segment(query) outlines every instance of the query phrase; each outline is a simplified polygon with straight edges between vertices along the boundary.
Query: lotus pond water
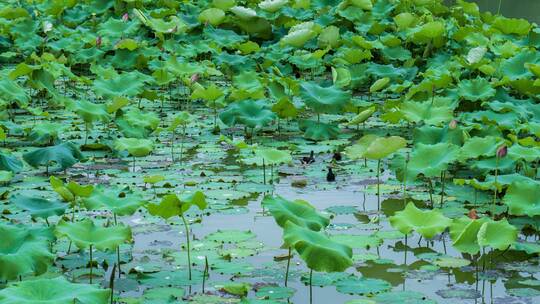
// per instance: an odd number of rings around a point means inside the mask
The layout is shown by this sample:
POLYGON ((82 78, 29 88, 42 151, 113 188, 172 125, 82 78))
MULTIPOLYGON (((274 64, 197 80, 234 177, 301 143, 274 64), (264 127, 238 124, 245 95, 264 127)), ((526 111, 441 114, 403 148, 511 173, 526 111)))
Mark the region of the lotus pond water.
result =
POLYGON ((538 179, 540 124, 540 30, 534 22, 534 3, 525 4, 521 12, 508 1, 378 0, 204 0, 200 1, 144 0, 26 1, 5 0, 0 3, 0 304, 39 303, 129 304, 146 303, 340 303, 352 304, 435 303, 540 303, 540 183, 538 179))

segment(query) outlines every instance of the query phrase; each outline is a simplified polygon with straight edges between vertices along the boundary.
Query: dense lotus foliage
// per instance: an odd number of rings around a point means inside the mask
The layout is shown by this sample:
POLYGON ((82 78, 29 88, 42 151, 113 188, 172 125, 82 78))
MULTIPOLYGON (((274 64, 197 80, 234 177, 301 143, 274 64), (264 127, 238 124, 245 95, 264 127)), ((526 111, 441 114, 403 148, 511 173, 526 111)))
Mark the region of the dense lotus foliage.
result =
POLYGON ((540 185, 538 169, 540 158, 540 27, 528 21, 480 11, 477 5, 468 1, 417 0, 33 0, 0 0, 0 304, 15 303, 351 303, 540 303, 540 185))

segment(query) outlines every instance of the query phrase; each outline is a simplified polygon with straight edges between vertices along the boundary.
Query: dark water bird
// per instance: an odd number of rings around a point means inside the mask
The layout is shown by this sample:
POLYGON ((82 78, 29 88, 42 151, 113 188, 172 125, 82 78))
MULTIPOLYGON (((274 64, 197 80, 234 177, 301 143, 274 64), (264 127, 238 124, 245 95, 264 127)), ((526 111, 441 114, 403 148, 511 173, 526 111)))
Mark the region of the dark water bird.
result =
POLYGON ((334 182, 336 180, 336 176, 334 172, 333 172, 331 167, 328 167, 328 172, 326 178, 327 181, 330 182, 334 182))
POLYGON ((337 152, 334 152, 333 156, 333 160, 337 161, 341 161, 342 160, 342 156, 340 152, 339 151, 335 151, 337 152))
POLYGON ((309 157, 306 156, 302 157, 301 162, 303 164, 311 164, 315 162, 314 153, 314 151, 312 150, 309 157))

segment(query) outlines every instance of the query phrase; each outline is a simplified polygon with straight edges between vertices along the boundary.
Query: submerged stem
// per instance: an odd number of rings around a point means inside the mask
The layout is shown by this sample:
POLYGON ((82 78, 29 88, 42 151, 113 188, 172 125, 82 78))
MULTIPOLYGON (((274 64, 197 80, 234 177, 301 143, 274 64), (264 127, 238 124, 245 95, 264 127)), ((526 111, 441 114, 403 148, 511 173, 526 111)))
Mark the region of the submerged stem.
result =
POLYGON ((288 284, 288 278, 290 265, 291 257, 291 247, 289 247, 288 252, 287 264, 285 278, 285 282, 284 284, 286 288, 288 284))
POLYGON ((379 158, 377 165, 377 193, 378 209, 376 210, 380 211, 380 173, 381 161, 379 158))

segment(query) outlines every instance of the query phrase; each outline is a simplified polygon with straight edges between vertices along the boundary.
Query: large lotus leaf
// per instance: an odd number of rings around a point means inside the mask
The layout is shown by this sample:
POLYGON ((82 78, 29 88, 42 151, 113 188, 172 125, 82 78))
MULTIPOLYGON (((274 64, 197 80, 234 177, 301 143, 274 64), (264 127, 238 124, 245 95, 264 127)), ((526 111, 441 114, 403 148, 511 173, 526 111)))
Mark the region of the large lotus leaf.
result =
POLYGON ((317 33, 313 30, 309 28, 304 28, 293 31, 291 31, 285 36, 281 39, 281 43, 285 45, 289 45, 298 48, 302 47, 311 39, 316 37, 317 33))
POLYGON ((337 138, 340 133, 340 130, 338 126, 331 124, 324 123, 310 120, 301 120, 299 123, 300 130, 304 131, 304 137, 311 140, 318 141, 323 140, 327 140, 337 138))
POLYGON ((285 244, 290 247, 295 249, 306 263, 309 268, 316 271, 327 272, 340 272, 345 270, 353 264, 352 259, 352 249, 345 245, 333 241, 323 234, 297 225, 289 221, 285 223, 283 236, 285 244))
POLYGON ((34 167, 51 165, 51 163, 55 163, 59 166, 61 170, 67 169, 75 164, 84 158, 80 151, 72 142, 66 142, 61 144, 53 146, 41 148, 38 148, 30 152, 23 154, 23 159, 29 164, 34 167))
POLYGON ((398 151, 406 146, 406 141, 404 138, 397 136, 384 137, 380 137, 373 135, 366 135, 360 139, 354 145, 347 148, 345 152, 349 158, 354 159, 365 158, 378 160, 386 157, 398 151))
POLYGON ((518 234, 517 228, 508 223, 509 222, 505 219, 498 221, 493 221, 491 220, 483 223, 478 232, 478 244, 483 247, 489 247, 500 250, 505 250, 509 248, 516 241, 518 234))
POLYGON ((487 220, 487 218, 483 218, 474 220, 464 215, 463 217, 453 220, 452 224, 450 225, 449 232, 451 239, 453 242, 453 247, 459 251, 471 254, 475 254, 479 252, 481 248, 478 243, 478 233, 481 227, 487 220))
POLYGON ((148 155, 152 152, 153 148, 153 141, 149 139, 127 138, 121 138, 116 141, 114 146, 116 150, 123 151, 128 151, 129 154, 134 157, 143 157, 148 155))
POLYGON ((10 198, 10 203, 24 210, 29 212, 32 218, 38 217, 46 219, 51 216, 57 215, 58 216, 64 214, 65 210, 68 205, 62 202, 49 200, 42 198, 26 196, 27 195, 17 195, 10 198))
POLYGON ((20 86, 14 81, 7 77, 3 77, 0 81, 0 101, 5 101, 3 102, 11 103, 15 101, 21 104, 26 104, 30 99, 24 88, 20 86))
POLYGON ((447 126, 443 127, 437 127, 433 126, 425 125, 414 130, 413 136, 415 144, 421 143, 428 144, 435 144, 443 142, 448 142, 460 146, 463 144, 464 138, 464 134, 463 130, 459 127, 452 129, 447 126))
POLYGON ((272 148, 259 148, 255 150, 255 157, 245 158, 241 161, 246 164, 255 164, 259 166, 266 165, 270 165, 287 164, 292 162, 292 157, 290 152, 285 150, 280 150, 272 148))
POLYGON ((211 85, 206 88, 200 85, 194 85, 195 88, 192 93, 191 96, 192 99, 203 99, 207 101, 215 101, 221 97, 224 96, 224 89, 220 88, 213 83, 211 85))
POLYGON ((251 100, 242 100, 244 101, 235 102, 229 105, 219 116, 222 121, 229 126, 233 126, 237 124, 242 124, 250 128, 261 127, 265 126, 275 119, 276 115, 271 111, 266 103, 262 100, 255 101, 251 100))
POLYGON ((473 137, 466 140, 464 144, 461 148, 459 154, 459 160, 465 160, 473 158, 477 158, 481 156, 494 156, 498 147, 500 146, 502 139, 492 136, 485 137, 473 137))
POLYGON ((412 37, 415 42, 426 43, 434 39, 442 37, 445 33, 445 26, 443 22, 439 21, 431 21, 416 28, 412 37))
POLYGON ((495 96, 496 91, 491 85, 487 79, 483 78, 478 78, 470 80, 464 80, 459 83, 458 88, 458 92, 461 97, 467 100, 473 101, 477 101, 486 100, 494 96, 495 96))
POLYGON ((535 51, 529 51, 525 50, 518 53, 513 57, 503 61, 500 68, 502 74, 507 77, 511 80, 517 80, 534 76, 527 67, 527 64, 536 64, 540 62, 540 55, 535 51))
POLYGON ((86 219, 78 222, 68 222, 61 220, 56 227, 55 234, 59 237, 68 237, 79 249, 85 249, 92 245, 95 249, 103 251, 116 249, 119 246, 124 243, 132 240, 132 233, 130 227, 121 224, 109 227, 104 227, 96 226, 94 222, 90 219, 86 219))
POLYGON ((449 165, 457 160, 459 149, 457 146, 449 143, 440 143, 432 145, 422 144, 420 143, 415 146, 411 154, 408 166, 408 170, 414 173, 415 176, 421 173, 428 177, 435 177, 440 175, 442 171, 447 170, 449 165))
POLYGON ((2 242, 0 242, 0 280, 9 280, 18 279, 21 275, 32 274, 39 275, 47 271, 48 267, 54 262, 54 256, 49 250, 49 242, 48 238, 41 235, 42 233, 23 226, 14 226, 1 223, 0 226, 0 233, 2 236, 2 242))
POLYGON ((71 109, 77 113, 86 123, 92 123, 95 121, 99 121, 106 122, 110 120, 110 116, 107 110, 107 105, 103 104, 96 104, 92 102, 84 100, 79 100, 74 102, 70 105, 71 109))
POLYGON ((396 212, 394 216, 389 217, 389 220, 392 226, 403 234, 408 234, 413 231, 416 231, 424 237, 429 239, 433 238, 436 234, 443 232, 452 222, 449 218, 445 217, 438 209, 424 211, 419 209, 411 202, 409 202, 403 211, 396 212))
POLYGON ((373 115, 374 112, 375 114, 376 108, 376 107, 372 106, 374 107, 369 107, 369 108, 361 112, 350 120, 348 124, 349 125, 357 125, 363 123, 373 115))
POLYGON ((276 12, 286 5, 288 4, 289 0, 264 0, 259 3, 259 7, 263 10, 273 13, 276 12))
POLYGON ((168 219, 175 216, 182 216, 186 212, 193 206, 197 206, 199 210, 203 210, 207 207, 206 197, 203 192, 197 190, 196 192, 183 195, 179 197, 175 194, 169 194, 164 196, 159 204, 148 204, 147 208, 150 214, 164 218, 164 219, 168 219))
POLYGON ((514 160, 524 160, 528 162, 533 162, 539 159, 540 157, 540 149, 537 148, 539 147, 525 147, 519 144, 515 144, 508 148, 508 156, 514 160))
POLYGON ((430 101, 418 102, 410 100, 405 101, 400 108, 401 112, 407 121, 417 123, 424 123, 430 125, 440 125, 451 121, 453 117, 454 106, 448 100, 441 98, 436 98, 434 103, 430 101))
POLYGON ((83 205, 89 210, 107 209, 120 216, 131 215, 141 206, 145 203, 141 196, 129 192, 125 193, 119 189, 108 189, 104 187, 96 187, 90 196, 82 200, 83 205))
POLYGON ((23 164, 16 156, 7 154, 0 152, 0 170, 5 171, 10 171, 14 173, 17 173, 21 171, 23 167, 23 164))
POLYGON ((148 112, 142 111, 137 108, 130 108, 124 115, 123 117, 127 123, 132 126, 147 128, 147 129, 154 130, 156 129, 161 121, 158 116, 155 112, 148 112))
POLYGON ((218 8, 208 8, 204 10, 199 14, 198 19, 200 22, 204 23, 208 22, 209 23, 213 26, 217 26, 222 23, 225 19, 225 12, 222 10, 218 8))
POLYGON ((308 107, 312 108, 317 113, 339 113, 343 107, 351 98, 351 94, 338 88, 333 86, 329 87, 324 87, 312 82, 303 82, 301 85, 300 96, 308 107))
POLYGON ((56 139, 58 139, 59 135, 63 133, 68 126, 64 124, 45 121, 40 123, 33 126, 31 130, 28 135, 28 139, 29 139, 36 143, 41 144, 52 143, 56 139))
POLYGON ((492 21, 492 26, 505 34, 512 34, 523 35, 523 36, 528 34, 531 28, 531 24, 527 20, 523 19, 512 18, 508 18, 501 16, 497 16, 493 22, 492 21))
POLYGON ((142 92, 145 83, 150 77, 147 78, 141 77, 140 73, 134 72, 130 72, 119 75, 111 79, 96 79, 94 82, 94 89, 97 94, 106 97, 111 98, 119 96, 124 96, 129 97, 134 96, 142 92))
POLYGON ((43 304, 71 304, 75 303, 86 304, 105 304, 109 303, 111 291, 108 289, 101 289, 93 285, 85 284, 75 284, 68 281, 62 276, 51 279, 41 279, 24 281, 11 284, 6 288, 0 291, 0 303, 5 304, 36 303, 43 304))
POLYGON ((511 184, 507 190, 506 194, 503 201, 509 208, 509 214, 514 215, 518 215, 533 216, 540 215, 540 183, 533 181, 519 181, 511 184))
POLYGON ((125 22, 120 19, 115 19, 111 17, 106 21, 99 24, 98 34, 103 37, 107 37, 111 39, 129 36, 136 34, 139 29, 140 23, 136 22, 125 22))
POLYGON ((328 218, 320 214, 312 205, 305 201, 301 200, 289 201, 280 196, 272 196, 268 195, 263 198, 262 204, 272 215, 279 226, 282 227, 289 221, 299 226, 305 227, 314 231, 319 231, 325 228, 330 223, 328 218))

